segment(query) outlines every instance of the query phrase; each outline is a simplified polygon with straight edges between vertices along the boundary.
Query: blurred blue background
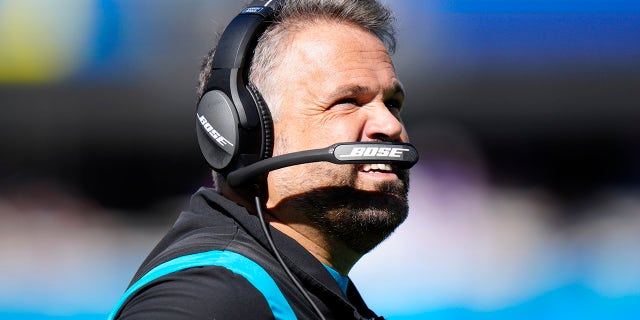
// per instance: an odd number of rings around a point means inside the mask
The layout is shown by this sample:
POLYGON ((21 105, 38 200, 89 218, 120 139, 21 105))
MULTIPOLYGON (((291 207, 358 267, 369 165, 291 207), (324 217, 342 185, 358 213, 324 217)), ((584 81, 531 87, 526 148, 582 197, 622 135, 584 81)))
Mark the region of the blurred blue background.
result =
MULTIPOLYGON (((398 14, 399 46, 394 59, 409 96, 403 115, 412 140, 421 151, 421 162, 412 170, 411 217, 393 236, 360 261, 350 275, 372 308, 390 319, 638 319, 640 315, 640 29, 640 1, 572 0, 397 0, 387 2, 398 14)), ((0 319, 104 319, 141 262, 199 186, 210 184, 208 172, 194 140, 193 115, 198 70, 202 59, 228 21, 243 7, 243 1, 0 0, 0 288, 0 319)))

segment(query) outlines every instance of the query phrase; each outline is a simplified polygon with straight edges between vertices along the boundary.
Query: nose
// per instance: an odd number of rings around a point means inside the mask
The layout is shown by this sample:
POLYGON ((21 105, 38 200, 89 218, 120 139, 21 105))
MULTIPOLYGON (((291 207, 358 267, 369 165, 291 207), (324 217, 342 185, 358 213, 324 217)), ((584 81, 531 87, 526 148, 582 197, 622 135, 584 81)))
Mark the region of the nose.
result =
POLYGON ((393 109, 389 109, 384 103, 380 102, 375 104, 370 110, 364 129, 364 134, 368 140, 390 141, 397 142, 406 142, 407 138, 404 127, 399 114, 399 110, 393 109))

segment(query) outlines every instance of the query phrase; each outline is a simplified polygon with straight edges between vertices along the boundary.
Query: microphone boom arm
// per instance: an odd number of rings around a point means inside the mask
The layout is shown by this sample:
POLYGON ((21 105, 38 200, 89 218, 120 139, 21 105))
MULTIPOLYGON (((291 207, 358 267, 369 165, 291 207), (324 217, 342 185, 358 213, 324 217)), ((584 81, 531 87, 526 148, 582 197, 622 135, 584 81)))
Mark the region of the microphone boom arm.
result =
POLYGON ((309 150, 291 153, 273 157, 262 160, 229 173, 227 177, 227 181, 231 187, 238 187, 265 173, 285 167, 306 163, 319 162, 324 161, 336 164, 355 164, 378 163, 392 164, 404 169, 410 168, 417 162, 419 157, 416 148, 412 145, 408 143, 386 142, 380 142, 370 143, 337 143, 326 148, 309 150))

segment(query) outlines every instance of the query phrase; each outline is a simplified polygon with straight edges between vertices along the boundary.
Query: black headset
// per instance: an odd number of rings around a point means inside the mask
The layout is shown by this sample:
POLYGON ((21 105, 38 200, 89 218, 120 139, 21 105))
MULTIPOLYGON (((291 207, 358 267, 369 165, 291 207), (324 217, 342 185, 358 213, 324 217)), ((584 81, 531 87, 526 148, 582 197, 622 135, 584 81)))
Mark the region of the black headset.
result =
POLYGON ((274 1, 254 1, 251 5, 243 10, 230 23, 222 34, 212 60, 211 73, 204 88, 204 93, 197 106, 196 117, 197 137, 201 151, 210 167, 225 176, 230 172, 271 156, 273 147, 273 123, 270 112, 260 93, 249 82, 248 75, 254 49, 260 36, 273 20, 274 11, 271 6, 274 1))

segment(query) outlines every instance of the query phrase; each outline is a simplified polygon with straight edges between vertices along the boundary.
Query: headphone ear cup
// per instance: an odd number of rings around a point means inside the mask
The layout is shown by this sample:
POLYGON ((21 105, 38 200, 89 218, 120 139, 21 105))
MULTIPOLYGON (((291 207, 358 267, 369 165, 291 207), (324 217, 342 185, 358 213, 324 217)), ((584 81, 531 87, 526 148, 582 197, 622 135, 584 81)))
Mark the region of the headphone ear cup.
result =
POLYGON ((206 160, 211 167, 217 171, 222 172, 235 165, 234 163, 237 156, 240 136, 237 123, 235 107, 229 97, 221 91, 217 90, 213 90, 206 93, 202 98, 197 107, 196 116, 197 137, 200 148, 206 160))
POLYGON ((254 99, 255 105, 259 115, 261 122, 262 140, 262 148, 261 152, 260 159, 265 159, 271 157, 273 152, 274 138, 273 125, 273 121, 272 116, 267 104, 264 99, 260 93, 254 85, 250 83, 247 87, 254 99))

